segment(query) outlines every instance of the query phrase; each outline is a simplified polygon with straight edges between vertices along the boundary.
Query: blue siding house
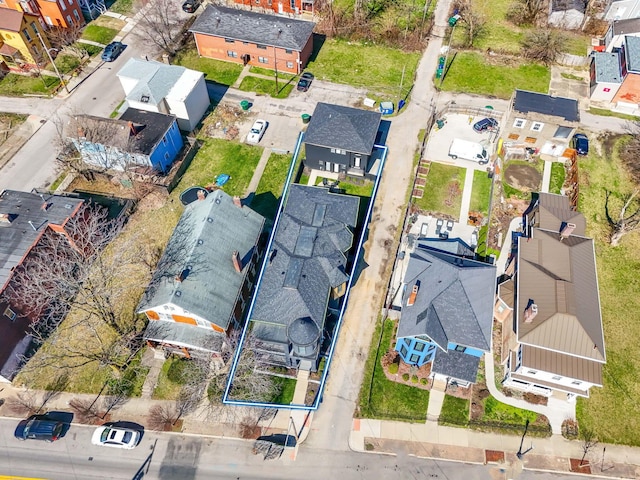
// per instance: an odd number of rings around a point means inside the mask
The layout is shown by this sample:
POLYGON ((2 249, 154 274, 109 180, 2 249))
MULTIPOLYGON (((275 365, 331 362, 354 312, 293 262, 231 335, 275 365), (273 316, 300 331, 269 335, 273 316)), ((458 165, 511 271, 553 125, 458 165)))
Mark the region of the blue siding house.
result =
POLYGON ((437 378, 463 386, 475 383, 480 357, 491 349, 491 336, 496 275, 496 267, 473 259, 473 252, 461 242, 426 240, 418 243, 410 258, 403 282, 403 299, 401 317, 399 322, 395 349, 405 363, 418 366, 431 362, 431 374, 437 378))
POLYGON ((134 167, 151 168, 157 172, 166 173, 171 167, 183 146, 183 141, 175 116, 129 108, 117 119, 112 119, 83 115, 74 116, 66 127, 65 136, 71 140, 81 155, 84 162, 102 171, 113 170, 122 171, 134 167))

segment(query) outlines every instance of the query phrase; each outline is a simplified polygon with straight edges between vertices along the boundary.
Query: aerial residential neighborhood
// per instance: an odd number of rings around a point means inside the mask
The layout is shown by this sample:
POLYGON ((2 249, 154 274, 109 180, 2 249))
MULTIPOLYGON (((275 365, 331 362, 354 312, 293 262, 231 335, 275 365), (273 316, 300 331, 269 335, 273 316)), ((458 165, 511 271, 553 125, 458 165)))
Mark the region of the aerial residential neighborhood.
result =
POLYGON ((637 267, 640 263, 640 0, 596 2, 508 0, 486 3, 461 0, 379 2, 151 0, 143 2, 88 0, 28 1, 0 0, 0 440, 3 446, 0 478, 174 478, 436 478, 500 479, 640 478, 639 356, 634 341, 640 333, 637 267))

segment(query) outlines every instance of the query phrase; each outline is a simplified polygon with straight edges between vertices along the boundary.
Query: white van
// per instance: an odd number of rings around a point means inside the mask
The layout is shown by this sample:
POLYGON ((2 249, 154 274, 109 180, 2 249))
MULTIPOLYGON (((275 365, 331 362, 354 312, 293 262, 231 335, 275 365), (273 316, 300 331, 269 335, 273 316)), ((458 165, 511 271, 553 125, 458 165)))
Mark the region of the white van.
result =
POLYGON ((479 143, 455 138, 450 147, 448 155, 453 159, 459 158, 478 162, 481 165, 487 164, 489 160, 487 152, 484 146, 479 143))

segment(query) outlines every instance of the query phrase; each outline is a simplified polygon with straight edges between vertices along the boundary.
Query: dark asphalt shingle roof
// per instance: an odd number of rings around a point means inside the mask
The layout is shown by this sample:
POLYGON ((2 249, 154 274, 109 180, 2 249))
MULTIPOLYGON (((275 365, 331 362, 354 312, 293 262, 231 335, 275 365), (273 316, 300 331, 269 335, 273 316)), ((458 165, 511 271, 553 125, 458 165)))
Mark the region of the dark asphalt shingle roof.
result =
POLYGON ((371 155, 381 119, 381 113, 368 111, 355 108, 319 102, 314 111, 304 137, 304 143, 329 148, 337 148, 356 153, 371 155))
POLYGON ((595 76, 596 82, 615 83, 621 83, 623 79, 621 74, 619 60, 619 53, 609 52, 592 52, 595 71, 595 76))
POLYGON ((286 328, 297 319, 310 317, 322 331, 324 325, 330 289, 341 285, 349 279, 345 271, 347 262, 345 254, 352 246, 352 230, 358 221, 359 197, 331 193, 328 188, 292 184, 287 195, 286 203, 276 230, 269 261, 265 268, 252 313, 253 333, 260 340, 281 343, 287 342, 286 328))
POLYGON ((176 120, 176 116, 161 113, 136 109, 132 108, 128 108, 119 118, 120 121, 132 122, 136 128, 136 134, 134 138, 134 148, 143 153, 150 154, 154 151, 155 147, 159 143, 176 120))
POLYGON ((227 38, 241 41, 299 51, 303 49, 312 35, 315 23, 307 21, 293 19, 269 14, 266 14, 209 4, 195 21, 189 31, 195 33, 227 38))
POLYGON ((414 337, 427 334, 441 349, 446 352, 448 342, 482 350, 489 351, 491 344, 491 334, 496 276, 496 267, 489 264, 461 257, 419 245, 411 255, 404 279, 406 287, 403 299, 402 313, 398 328, 397 337, 414 337), (408 306, 407 301, 415 283, 419 281, 419 289, 414 305, 408 306))
POLYGON ((553 12, 575 10, 585 14, 586 8, 586 2, 583 0, 552 0, 552 6, 551 11, 553 12))
POLYGON ((628 19, 616 21, 612 22, 613 36, 620 35, 631 34, 640 32, 640 18, 631 18, 633 19, 628 19))
POLYGON ((23 258, 31 249, 36 241, 46 229, 49 224, 62 226, 72 217, 83 202, 83 200, 53 195, 46 195, 10 190, 4 190, 0 196, 0 214, 8 214, 12 219, 10 223, 0 222, 0 290, 9 279, 13 268, 20 264, 23 258), (42 207, 45 203, 49 205, 45 211, 42 207))
POLYGON ((628 71, 631 72, 640 73, 640 37, 632 36, 625 36, 626 55, 627 67, 628 71))
POLYGON ((553 96, 545 94, 520 90, 516 90, 515 98, 513 107, 516 112, 527 113, 532 112, 564 118, 566 121, 579 122, 579 112, 577 100, 566 98, 553 96))
POLYGON ((475 383, 477 378, 477 374, 480 358, 461 352, 453 350, 445 352, 438 351, 433 361, 431 371, 435 373, 456 379, 465 381, 475 383))
POLYGON ((140 312, 171 304, 197 315, 226 330, 229 325, 237 298, 246 276, 251 255, 262 231, 264 218, 249 208, 236 206, 230 196, 221 190, 214 190, 203 200, 193 202, 186 207, 172 235, 144 296, 138 308, 140 312), (244 267, 242 272, 238 273, 233 266, 232 253, 238 251, 244 267), (174 279, 186 270, 186 278, 180 282, 174 279))
POLYGON ((209 352, 221 352, 224 343, 225 335, 216 332, 211 329, 198 327, 198 326, 170 321, 157 320, 149 322, 143 336, 144 339, 157 342, 166 343, 177 346, 209 352))

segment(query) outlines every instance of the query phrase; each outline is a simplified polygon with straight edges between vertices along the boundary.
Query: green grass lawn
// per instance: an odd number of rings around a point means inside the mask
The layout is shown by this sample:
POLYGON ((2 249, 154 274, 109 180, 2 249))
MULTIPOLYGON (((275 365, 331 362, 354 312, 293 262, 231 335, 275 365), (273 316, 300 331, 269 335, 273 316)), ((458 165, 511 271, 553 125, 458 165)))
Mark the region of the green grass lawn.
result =
MULTIPOLYGON (((262 68, 261 67, 251 66, 249 69, 249 73, 254 74, 264 75, 273 78, 275 77, 275 71, 270 69, 262 68)), ((278 76, 279 80, 289 80, 293 79, 297 77, 296 75, 284 72, 279 71, 278 76)))
POLYGON ((172 400, 176 399, 180 391, 182 384, 171 380, 167 374, 174 364, 187 361, 185 359, 177 357, 171 357, 164 362, 159 375, 157 383, 152 396, 153 399, 162 400, 172 400))
POLYGON ((442 85, 442 90, 456 92, 463 92, 471 94, 487 95, 505 99, 510 98, 516 88, 536 92, 548 93, 550 79, 550 68, 535 64, 524 64, 514 67, 510 67, 499 65, 487 65, 482 54, 471 52, 458 52, 453 61, 442 85))
POLYGON ((115 0, 108 9, 112 12, 121 14, 126 15, 133 13, 133 0, 115 0))
POLYGON ((200 185, 205 186, 214 182, 215 178, 218 174, 228 174, 232 178, 223 186, 224 191, 230 195, 243 195, 252 177, 262 152, 262 148, 241 143, 232 142, 221 139, 214 139, 208 138, 203 140, 203 144, 181 181, 177 190, 179 192, 190 186, 200 185))
POLYGON ((473 183, 470 206, 470 211, 475 212, 480 212, 486 215, 488 214, 492 180, 488 177, 487 172, 475 170, 474 173, 473 183))
POLYGON ((634 121, 638 121, 639 117, 631 115, 615 112, 608 110, 594 107, 590 107, 588 112, 594 115, 605 116, 615 117, 627 120, 634 121))
POLYGON ((279 377, 274 377, 275 382, 280 386, 281 390, 277 396, 271 400, 271 403, 284 405, 289 404, 293 401, 293 398, 297 381, 295 379, 279 377))
POLYGON ((307 67, 318 79, 360 87, 387 96, 398 96, 404 67, 403 96, 407 93, 413 82, 417 65, 421 56, 420 52, 411 53, 378 45, 366 45, 334 39, 327 39, 318 52, 318 44, 314 45, 315 54, 307 67))
POLYGON ((66 74, 71 72, 80 66, 82 60, 76 56, 63 54, 56 57, 54 62, 56 66, 61 74, 66 74))
POLYGON ((203 72, 207 80, 216 82, 225 85, 233 85, 238 78, 244 66, 239 64, 200 57, 194 45, 188 48, 184 48, 179 51, 173 59, 173 64, 180 65, 194 70, 203 72))
POLYGON ((92 41, 100 43, 106 45, 110 43, 115 37, 119 32, 118 30, 111 28, 97 25, 89 24, 85 28, 82 34, 81 38, 92 41))
POLYGON ((469 400, 455 397, 446 394, 444 400, 438 423, 441 425, 466 426, 469 420, 469 400))
POLYGON ((292 156, 287 154, 278 154, 272 153, 269 158, 268 162, 261 178, 250 206, 254 210, 262 215, 266 218, 273 220, 275 216, 281 196, 288 171, 292 160, 292 156))
POLYGON ((73 44, 75 48, 76 48, 85 50, 90 57, 93 57, 104 50, 102 48, 97 46, 81 42, 77 42, 73 44))
MULTIPOLYGON (((640 336, 640 323, 637 318, 640 307, 640 288, 638 273, 640 269, 640 234, 635 233, 625 236, 618 247, 613 248, 608 243, 609 232, 605 215, 605 190, 609 189, 618 197, 632 191, 634 187, 618 160, 616 152, 610 157, 599 157, 594 147, 586 158, 580 158, 580 192, 579 209, 587 218, 587 234, 595 239, 599 288, 604 329, 607 361, 603 371, 604 388, 592 387, 589 399, 578 398, 577 417, 581 428, 594 431, 599 441, 613 443, 640 446, 640 405, 637 400, 640 396, 640 353, 635 342, 640 336)), ((613 198, 611 206, 615 215, 620 204, 619 198, 613 198)))
POLYGON ((250 92, 254 92, 260 95, 269 95, 274 98, 284 99, 288 97, 296 83, 292 80, 288 82, 286 80, 282 79, 278 81, 278 86, 276 87, 275 79, 273 80, 252 76, 246 76, 242 81, 239 87, 240 90, 250 92))
POLYGON ((10 73, 0 80, 0 96, 21 96, 27 94, 50 94, 55 87, 59 85, 59 78, 45 75, 36 77, 14 74, 10 73))
POLYGON ((551 168, 551 175, 549 189, 550 193, 560 194, 563 185, 565 180, 565 168, 563 163, 557 162, 553 162, 551 168))
MULTIPOLYGON (((387 379, 383 371, 380 358, 376 359, 377 353, 375 349, 382 327, 382 322, 378 320, 368 357, 365 366, 364 376, 359 399, 359 417, 364 418, 376 418, 416 422, 425 422, 429 396, 429 391, 418 388, 393 382, 387 379)), ((379 358, 389 349, 395 322, 387 319, 384 323, 384 331, 380 349, 379 358)))
POLYGON ((414 199, 415 205, 423 211, 428 212, 447 214, 455 218, 459 217, 464 181, 464 177, 466 173, 466 169, 448 165, 432 162, 429 171, 424 189, 425 194, 421 199, 414 199))

